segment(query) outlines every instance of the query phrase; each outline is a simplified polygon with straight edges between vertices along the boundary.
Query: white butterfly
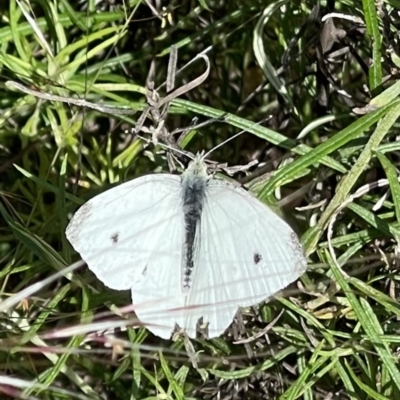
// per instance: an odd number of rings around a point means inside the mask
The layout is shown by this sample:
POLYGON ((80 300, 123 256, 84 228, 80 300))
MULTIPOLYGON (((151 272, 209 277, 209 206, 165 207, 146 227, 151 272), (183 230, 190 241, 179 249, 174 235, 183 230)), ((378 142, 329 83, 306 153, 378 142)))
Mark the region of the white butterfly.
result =
POLYGON ((133 306, 139 319, 152 333, 166 339, 170 338, 177 325, 190 337, 195 337, 199 322, 207 325, 209 338, 218 337, 230 325, 239 307, 247 307, 265 300, 298 278, 306 270, 306 261, 298 238, 289 226, 265 205, 243 189, 226 181, 212 178, 207 173, 207 168, 201 156, 197 156, 182 175, 162 174, 147 175, 122 184, 91 199, 76 212, 66 231, 67 238, 100 280, 112 290, 131 290, 133 306))

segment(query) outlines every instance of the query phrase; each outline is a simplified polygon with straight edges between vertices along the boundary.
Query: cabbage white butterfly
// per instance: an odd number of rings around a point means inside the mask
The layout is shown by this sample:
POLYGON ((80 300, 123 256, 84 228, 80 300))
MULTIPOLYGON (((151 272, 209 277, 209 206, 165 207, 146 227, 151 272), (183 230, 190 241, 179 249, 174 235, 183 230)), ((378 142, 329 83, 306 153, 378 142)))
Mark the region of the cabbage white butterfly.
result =
POLYGON ((297 236, 287 224, 265 205, 242 188, 226 181, 210 177, 202 156, 197 155, 181 176, 169 174, 156 174, 140 177, 108 190, 90 200, 77 211, 66 230, 68 240, 95 274, 107 287, 117 290, 131 290, 133 306, 140 321, 155 335, 168 339, 178 326, 190 337, 195 337, 199 323, 207 326, 209 339, 221 335, 232 321, 239 307, 247 307, 265 300, 298 278, 306 270, 306 262, 302 248, 297 236))

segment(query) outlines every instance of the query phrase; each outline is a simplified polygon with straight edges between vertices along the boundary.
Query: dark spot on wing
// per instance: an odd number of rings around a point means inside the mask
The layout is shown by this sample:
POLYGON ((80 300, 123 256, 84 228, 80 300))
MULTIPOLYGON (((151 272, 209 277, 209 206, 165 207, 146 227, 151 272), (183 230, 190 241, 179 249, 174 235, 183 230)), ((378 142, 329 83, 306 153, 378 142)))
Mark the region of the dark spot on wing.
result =
POLYGON ((114 244, 118 243, 119 238, 119 234, 117 233, 116 233, 112 235, 111 238, 112 243, 114 244))
POLYGON ((147 274, 147 265, 146 265, 142 272, 142 276, 146 276, 147 274))
POLYGON ((253 258, 255 264, 257 265, 262 259, 262 255, 259 253, 255 252, 253 258))

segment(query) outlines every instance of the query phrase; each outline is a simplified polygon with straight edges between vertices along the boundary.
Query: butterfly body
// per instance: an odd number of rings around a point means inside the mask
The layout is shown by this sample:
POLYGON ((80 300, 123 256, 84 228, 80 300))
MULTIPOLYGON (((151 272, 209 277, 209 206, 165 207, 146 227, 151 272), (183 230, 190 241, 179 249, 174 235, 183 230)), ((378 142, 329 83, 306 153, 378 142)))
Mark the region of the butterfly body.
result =
POLYGON ((196 158, 188 168, 182 175, 181 185, 182 187, 182 203, 184 216, 185 232, 185 236, 183 244, 184 248, 183 252, 184 256, 182 263, 183 275, 183 290, 189 290, 191 285, 191 276, 193 272, 195 260, 195 253, 196 239, 201 221, 201 216, 205 199, 208 176, 202 162, 196 158))

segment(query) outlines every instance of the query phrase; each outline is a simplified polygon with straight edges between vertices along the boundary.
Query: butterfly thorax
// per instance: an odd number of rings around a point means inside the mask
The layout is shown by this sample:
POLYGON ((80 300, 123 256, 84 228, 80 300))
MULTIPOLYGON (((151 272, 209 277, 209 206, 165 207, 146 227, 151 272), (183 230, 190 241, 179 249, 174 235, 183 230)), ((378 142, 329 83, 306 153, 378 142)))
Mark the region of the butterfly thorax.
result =
POLYGON ((200 227, 201 218, 204 202, 208 177, 206 167, 200 158, 197 158, 191 163, 186 171, 182 175, 182 180, 181 184, 182 190, 182 202, 184 215, 185 235, 183 247, 182 278, 182 282, 183 290, 188 290, 191 286, 193 271, 195 266, 194 259, 197 241, 196 240, 200 227))

